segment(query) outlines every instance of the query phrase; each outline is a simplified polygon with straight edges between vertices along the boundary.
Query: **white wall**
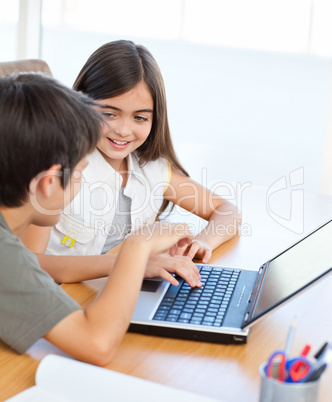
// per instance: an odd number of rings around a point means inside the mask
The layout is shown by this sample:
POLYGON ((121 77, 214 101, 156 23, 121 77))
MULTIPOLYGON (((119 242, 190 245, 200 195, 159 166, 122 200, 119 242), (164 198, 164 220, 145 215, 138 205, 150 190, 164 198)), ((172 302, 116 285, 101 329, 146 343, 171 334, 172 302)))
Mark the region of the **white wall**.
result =
MULTIPOLYGON (((233 49, 178 42, 133 38, 149 48, 159 63, 165 80, 172 135, 179 157, 194 178, 201 181, 202 167, 207 168, 209 178, 236 181, 251 181, 257 184, 268 186, 281 177, 298 168, 304 167, 304 189, 313 192, 320 192, 323 146, 326 127, 327 103, 331 64, 330 59, 315 56, 233 49)), ((114 36, 55 29, 45 32, 43 56, 48 62, 55 76, 70 86, 87 57, 104 42, 118 38, 114 36)))
MULTIPOLYGON (((332 0, 250 0, 206 0, 203 8, 199 0, 124 0, 120 2, 95 0, 92 6, 89 0, 43 0, 43 31, 41 55, 49 64, 56 78, 70 86, 87 57, 101 44, 119 38, 128 38, 145 45, 151 50, 161 67, 166 85, 171 128, 176 149, 182 162, 194 178, 200 181, 205 172, 211 180, 247 181, 268 186, 281 177, 299 168, 304 168, 304 188, 308 191, 317 192, 326 187, 322 180, 322 169, 325 169, 324 181, 330 182, 329 156, 332 152, 332 144, 325 147, 325 160, 323 156, 326 130, 332 131, 326 126, 331 68, 332 0)), ((14 59, 12 42, 18 22, 13 17, 16 0, 11 1, 12 15, 0 15, 0 60, 14 59)), ((1 7, 7 14, 11 7, 1 7)), ((328 118, 332 119, 332 109, 328 118)))
MULTIPOLYGON (((327 106, 327 118, 326 131, 323 150, 322 171, 321 191, 323 194, 332 195, 332 78, 329 87, 330 87, 329 92, 329 96, 327 106)), ((332 75, 332 69, 331 71, 331 77, 332 75)))

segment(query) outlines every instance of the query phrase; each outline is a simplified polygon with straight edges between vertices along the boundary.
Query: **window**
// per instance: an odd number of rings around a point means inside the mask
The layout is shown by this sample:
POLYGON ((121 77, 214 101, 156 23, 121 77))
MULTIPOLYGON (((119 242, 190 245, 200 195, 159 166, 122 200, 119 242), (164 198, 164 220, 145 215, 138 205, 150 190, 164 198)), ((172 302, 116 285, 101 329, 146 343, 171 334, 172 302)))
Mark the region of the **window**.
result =
POLYGON ((15 60, 17 55, 16 50, 18 24, 19 8, 19 0, 13 0, 9 1, 7 0, 0 0, 0 11, 1 9, 0 18, 0 61, 6 61, 15 60))

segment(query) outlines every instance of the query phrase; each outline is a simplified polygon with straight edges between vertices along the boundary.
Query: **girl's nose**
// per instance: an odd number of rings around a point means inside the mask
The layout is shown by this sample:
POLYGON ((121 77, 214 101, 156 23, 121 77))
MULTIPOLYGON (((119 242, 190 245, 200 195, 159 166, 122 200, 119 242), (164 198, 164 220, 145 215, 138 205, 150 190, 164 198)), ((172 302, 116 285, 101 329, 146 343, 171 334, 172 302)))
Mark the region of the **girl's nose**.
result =
POLYGON ((112 123, 112 127, 116 134, 120 135, 122 137, 126 137, 131 135, 132 134, 132 130, 131 125, 128 121, 119 119, 118 121, 114 122, 114 126, 112 123))

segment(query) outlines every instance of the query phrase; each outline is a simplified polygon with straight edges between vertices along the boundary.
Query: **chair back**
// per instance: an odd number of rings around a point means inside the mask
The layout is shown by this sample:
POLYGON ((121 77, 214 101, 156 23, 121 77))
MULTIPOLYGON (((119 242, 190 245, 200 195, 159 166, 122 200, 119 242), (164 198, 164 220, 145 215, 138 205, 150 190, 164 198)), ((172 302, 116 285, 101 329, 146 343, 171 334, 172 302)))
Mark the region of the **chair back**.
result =
POLYGON ((21 60, 5 62, 0 62, 0 77, 3 77, 9 74, 18 74, 21 72, 39 72, 51 77, 52 77, 51 71, 48 65, 45 61, 37 59, 29 59, 25 60, 21 60))

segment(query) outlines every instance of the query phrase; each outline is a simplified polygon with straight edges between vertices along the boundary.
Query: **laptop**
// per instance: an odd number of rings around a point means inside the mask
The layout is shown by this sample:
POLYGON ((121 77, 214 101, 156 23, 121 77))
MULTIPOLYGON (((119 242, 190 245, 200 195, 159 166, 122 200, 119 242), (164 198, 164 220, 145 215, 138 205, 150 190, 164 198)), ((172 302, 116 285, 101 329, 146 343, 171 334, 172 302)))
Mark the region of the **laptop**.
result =
POLYGON ((177 278, 181 284, 175 286, 164 280, 144 280, 131 322, 129 331, 152 335, 211 342, 226 344, 242 344, 247 342, 251 326, 268 314, 331 272, 332 268, 332 219, 283 252, 260 266, 258 270, 235 269, 221 266, 205 264, 196 264, 201 273, 202 288, 191 288, 182 278, 177 278))

